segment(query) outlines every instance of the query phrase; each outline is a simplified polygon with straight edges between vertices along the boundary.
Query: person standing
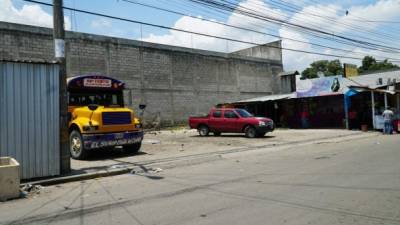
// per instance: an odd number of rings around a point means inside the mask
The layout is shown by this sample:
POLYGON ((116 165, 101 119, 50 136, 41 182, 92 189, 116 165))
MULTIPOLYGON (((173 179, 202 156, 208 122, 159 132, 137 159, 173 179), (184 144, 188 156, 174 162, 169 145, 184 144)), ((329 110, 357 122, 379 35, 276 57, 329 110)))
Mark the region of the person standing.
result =
POLYGON ((309 113, 307 109, 307 108, 304 107, 302 111, 301 112, 300 116, 301 120, 301 125, 303 129, 305 129, 309 128, 309 113))
POLYGON ((388 107, 383 111, 382 115, 384 120, 384 126, 383 133, 386 134, 392 134, 393 131, 392 124, 393 119, 394 115, 393 111, 388 107))
POLYGON ((349 124, 349 128, 350 130, 355 129, 359 129, 359 127, 357 119, 357 112, 353 109, 355 108, 350 108, 349 113, 348 111, 349 124))

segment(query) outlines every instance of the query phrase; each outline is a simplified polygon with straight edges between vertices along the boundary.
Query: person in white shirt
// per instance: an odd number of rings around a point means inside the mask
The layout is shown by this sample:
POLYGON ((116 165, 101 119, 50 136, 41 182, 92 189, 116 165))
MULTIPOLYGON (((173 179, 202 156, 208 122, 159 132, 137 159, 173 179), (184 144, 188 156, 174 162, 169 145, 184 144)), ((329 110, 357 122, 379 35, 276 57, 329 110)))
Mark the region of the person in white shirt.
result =
POLYGON ((393 130, 392 123, 394 115, 393 111, 388 107, 387 107, 382 114, 384 121, 384 126, 383 133, 386 134, 392 134, 393 130))

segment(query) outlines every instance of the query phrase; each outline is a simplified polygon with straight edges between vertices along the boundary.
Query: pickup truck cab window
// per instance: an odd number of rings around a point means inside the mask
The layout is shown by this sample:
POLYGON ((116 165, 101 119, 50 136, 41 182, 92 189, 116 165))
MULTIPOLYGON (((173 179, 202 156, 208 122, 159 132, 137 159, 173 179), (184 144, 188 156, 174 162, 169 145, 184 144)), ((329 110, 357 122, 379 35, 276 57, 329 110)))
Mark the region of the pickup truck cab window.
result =
POLYGON ((233 110, 226 110, 224 113, 224 117, 227 118, 239 118, 233 110))
POLYGON ((247 111, 243 109, 236 109, 236 111, 241 117, 245 118, 254 117, 252 114, 247 111))
POLYGON ((215 118, 220 118, 222 114, 220 110, 216 110, 218 111, 214 111, 212 116, 215 118))

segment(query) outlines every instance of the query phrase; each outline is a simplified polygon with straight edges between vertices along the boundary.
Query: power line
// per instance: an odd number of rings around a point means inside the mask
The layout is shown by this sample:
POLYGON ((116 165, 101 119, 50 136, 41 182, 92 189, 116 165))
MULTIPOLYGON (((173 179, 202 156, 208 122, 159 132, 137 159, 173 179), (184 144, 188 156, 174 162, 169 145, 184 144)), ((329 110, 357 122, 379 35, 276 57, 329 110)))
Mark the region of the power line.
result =
MULTIPOLYGON (((400 23, 400 21, 376 20, 369 20, 356 15, 353 15, 350 10, 350 12, 346 10, 344 10, 340 8, 335 8, 329 5, 324 5, 324 6, 327 10, 336 14, 338 12, 342 12, 344 16, 345 15, 346 15, 345 20, 348 21, 356 21, 366 23, 365 26, 358 26, 356 27, 361 27, 360 32, 364 29, 369 29, 372 24, 370 23, 385 23, 395 25, 396 23, 400 23), (355 17, 356 18, 351 18, 351 17, 355 17)), ((312 0, 308 0, 309 2, 317 4, 321 4, 320 2, 312 0)), ((399 42, 398 41, 398 36, 394 36, 397 38, 391 40, 395 43, 399 42)), ((400 31, 399 29, 395 29, 398 27, 394 28, 391 28, 390 31, 400 31)), ((389 33, 380 31, 382 32, 379 33, 383 33, 389 35, 391 34, 389 33)), ((336 18, 328 17, 329 18, 335 19, 336 18)), ((286 2, 283 0, 279 0, 284 2, 286 2)))
MULTIPOLYGON (((390 49, 386 48, 385 49, 374 47, 373 46, 362 43, 357 43, 339 39, 326 35, 322 36, 321 34, 315 32, 304 30, 301 29, 297 27, 293 27, 282 25, 286 27, 286 28, 296 30, 296 32, 304 33, 304 34, 313 36, 318 38, 337 43, 339 43, 353 47, 357 47, 384 52, 391 53, 395 53, 399 52, 391 48, 390 49), (352 44, 349 43, 354 43, 352 44)), ((189 0, 187 1, 181 0, 179 4, 179 9, 182 4, 188 3, 192 4, 191 8, 196 9, 200 9, 198 8, 205 7, 211 9, 213 9, 215 12, 224 14, 226 16, 227 12, 234 14, 240 15, 242 14, 238 13, 234 10, 228 10, 226 9, 213 7, 212 5, 206 4, 199 4, 198 2, 189 0)), ((281 24, 276 22, 271 21, 260 18, 257 18, 253 16, 253 18, 255 18, 263 22, 268 22, 272 24, 277 24, 281 25, 281 24)), ((261 26, 256 24, 250 23, 250 26, 253 25, 258 27, 262 29, 267 29, 268 31, 268 28, 262 27, 261 26)), ((246 20, 250 21, 246 18, 244 17, 240 19, 242 20, 246 20)), ((171 5, 172 1, 168 1, 168 5, 171 5)), ((249 26, 249 23, 244 25, 249 26)), ((250 17, 252 16, 248 16, 246 17, 250 17)), ((214 15, 211 16, 215 16, 215 13, 214 15)), ((237 7, 237 5, 234 6, 237 7)), ((209 12, 209 10, 206 11, 209 12)))
MULTIPOLYGON (((235 42, 252 45, 259 46, 265 43, 258 43, 247 41, 239 40, 231 38, 207 34, 181 29, 160 25, 150 23, 124 18, 104 14, 73 8, 67 7, 63 7, 64 9, 71 10, 82 13, 87 14, 108 18, 122 21, 145 25, 159 28, 177 31, 187 33, 193 34, 201 36, 213 38, 235 42)), ((315 52, 296 49, 280 47, 272 46, 268 47, 274 48, 291 51, 317 55, 333 57, 353 59, 362 60, 362 58, 347 56, 315 52)), ((51 4, 33 0, 22 0, 24 1, 43 5, 50 6, 54 6, 51 4)), ((398 60, 400 63, 400 59, 395 59, 398 60)))
MULTIPOLYGON (((372 20, 366 19, 362 17, 354 15, 353 15, 350 13, 349 15, 359 19, 352 19, 350 18, 349 20, 359 21, 361 22, 378 23, 400 23, 400 21, 381 20, 372 20)), ((320 2, 313 0, 309 0, 307 1, 313 2, 317 4, 320 4, 320 2)), ((334 8, 328 6, 327 7, 332 9, 334 8)), ((345 12, 345 10, 340 10, 343 12, 345 12)))
POLYGON ((235 5, 228 1, 222 0, 218 1, 208 0, 188 0, 196 3, 213 7, 225 10, 231 12, 251 17, 257 19, 271 22, 279 24, 283 26, 295 27, 309 31, 318 33, 344 40, 362 44, 372 46, 383 48, 390 50, 400 50, 400 49, 383 45, 355 39, 346 37, 341 35, 334 34, 318 29, 307 27, 306 26, 290 22, 280 19, 264 15, 257 14, 255 11, 246 7, 235 5))
POLYGON ((335 34, 319 29, 309 27, 280 19, 264 15, 258 14, 253 10, 246 7, 240 6, 227 1, 222 0, 218 1, 206 0, 188 0, 190 1, 207 6, 225 10, 229 12, 238 14, 269 22, 278 24, 282 26, 301 29, 314 33, 318 33, 340 39, 353 42, 353 43, 357 43, 362 44, 366 46, 374 46, 378 48, 384 48, 390 51, 396 50, 400 50, 400 49, 386 46, 381 44, 377 44, 365 41, 358 40, 340 35, 335 34))
MULTIPOLYGON (((379 51, 389 53, 393 53, 397 51, 386 49, 382 49, 370 46, 357 43, 352 43, 348 41, 339 39, 325 35, 323 36, 317 33, 304 30, 294 27, 286 27, 286 28, 294 30, 297 32, 317 38, 322 40, 338 43, 349 46, 354 47, 358 47, 366 49, 379 51)), ((206 5, 202 5, 189 1, 184 1, 182 0, 177 7, 182 9, 182 5, 187 3, 188 4, 192 4, 189 7, 205 12, 213 17, 217 16, 223 20, 228 14, 226 10, 216 8, 206 5), (219 13, 225 15, 223 17, 214 13, 219 13), (211 9, 215 12, 213 13, 206 9, 211 9), (208 8, 203 10, 202 7, 208 8)), ((237 22, 245 26, 253 26, 263 30, 269 30, 275 32, 275 31, 268 27, 261 26, 248 18, 243 17, 241 20, 245 20, 249 23, 244 24, 239 21, 237 22)), ((258 21, 271 23, 273 25, 278 25, 267 21, 260 20, 258 21)), ((173 4, 173 1, 169 0, 167 4, 169 5, 173 4)), ((235 11, 231 13, 236 14, 235 11)))
MULTIPOLYGON (((308 44, 328 49, 340 51, 350 53, 365 54, 363 53, 350 50, 332 47, 328 46, 300 40, 285 37, 260 31, 239 26, 229 24, 217 21, 191 15, 180 12, 173 10, 163 8, 149 4, 143 3, 137 1, 127 0, 121 0, 123 1, 132 4, 138 5, 149 8, 174 14, 182 16, 184 16, 204 21, 229 27, 242 30, 260 34, 288 40, 296 42, 308 44)), ((387 59, 391 59, 393 58, 389 58, 387 59)), ((381 56, 376 56, 379 57, 381 56)))
POLYGON ((129 0, 121 0, 132 4, 140 5, 146 7, 155 9, 166 12, 172 13, 178 15, 189 17, 199 20, 206 21, 212 23, 221 25, 229 27, 247 31, 260 34, 274 37, 282 39, 285 39, 296 42, 308 44, 329 49, 342 51, 352 53, 360 53, 349 50, 343 49, 327 46, 308 42, 290 38, 284 37, 277 35, 251 29, 234 25, 229 24, 217 21, 199 17, 194 16, 180 12, 163 8, 158 7, 156 6, 129 0))
MULTIPOLYGON (((363 33, 367 34, 372 35, 379 38, 385 38, 384 41, 388 41, 386 40, 389 39, 391 40, 395 43, 397 43, 398 39, 397 37, 392 35, 392 34, 385 32, 376 32, 369 30, 362 26, 355 24, 349 24, 344 21, 339 21, 337 20, 338 18, 322 15, 319 13, 314 13, 315 11, 313 10, 309 12, 304 12, 302 7, 299 6, 293 3, 289 3, 283 0, 268 0, 269 4, 289 12, 294 13, 301 15, 316 17, 344 27, 357 33, 363 33)), ((249 4, 259 5, 259 4, 255 3, 251 3, 249 4)), ((346 18, 346 22, 350 19, 346 18)), ((249 0, 250 3, 253 0, 249 0)), ((369 39, 375 41, 377 40, 369 39)), ((361 38, 365 38, 364 36, 361 38)), ((357 37, 359 37, 358 34, 357 37)))

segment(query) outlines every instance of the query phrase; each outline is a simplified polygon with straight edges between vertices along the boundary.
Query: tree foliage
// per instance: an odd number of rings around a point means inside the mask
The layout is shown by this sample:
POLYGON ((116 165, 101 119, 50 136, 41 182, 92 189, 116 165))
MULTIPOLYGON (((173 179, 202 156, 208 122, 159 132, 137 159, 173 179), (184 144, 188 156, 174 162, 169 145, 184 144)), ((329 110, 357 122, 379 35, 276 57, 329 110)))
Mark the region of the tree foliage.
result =
POLYGON ((322 60, 316 61, 310 64, 310 67, 306 68, 302 73, 303 78, 317 78, 318 76, 318 72, 322 72, 325 76, 330 76, 339 75, 343 74, 343 68, 341 63, 340 60, 336 59, 331 61, 327 60, 322 60))
MULTIPOLYGON (((321 60, 315 61, 307 68, 301 73, 303 78, 318 78, 318 72, 322 72, 326 76, 343 75, 343 66, 339 59, 330 61, 328 60, 321 60)), ((387 60, 382 61, 378 63, 375 58, 371 56, 365 56, 362 61, 361 65, 358 69, 359 74, 374 71, 393 69, 400 68, 398 65, 392 63, 387 60)))
POLYGON ((400 68, 398 65, 388 62, 388 60, 387 59, 381 62, 377 62, 375 58, 371 56, 365 56, 362 61, 362 65, 358 68, 358 72, 361 74, 362 73, 374 71, 384 70, 400 68))

